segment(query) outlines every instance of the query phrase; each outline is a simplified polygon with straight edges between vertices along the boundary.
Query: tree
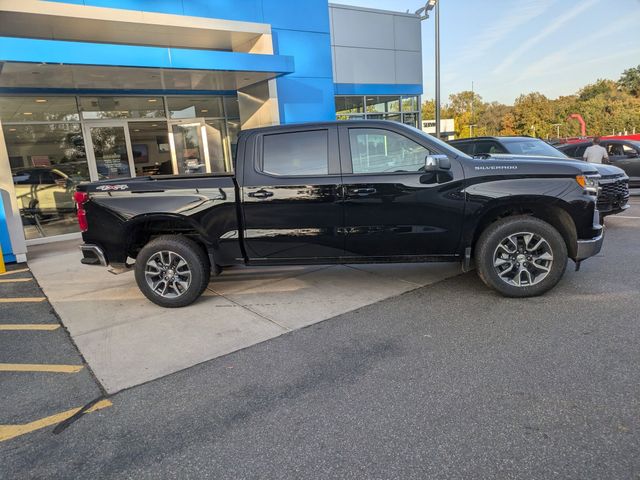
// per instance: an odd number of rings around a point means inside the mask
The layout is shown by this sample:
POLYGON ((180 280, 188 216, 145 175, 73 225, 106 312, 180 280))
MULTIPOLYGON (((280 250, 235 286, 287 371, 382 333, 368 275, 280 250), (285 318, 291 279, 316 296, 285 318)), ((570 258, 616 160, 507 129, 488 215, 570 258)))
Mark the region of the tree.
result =
MULTIPOLYGON (((479 127, 485 135, 498 135, 504 128, 503 122, 506 116, 512 112, 514 108, 497 102, 490 102, 492 103, 486 104, 481 114, 478 118, 477 123, 479 127)), ((512 135, 516 133, 511 133, 508 135, 512 135)))
POLYGON ((425 120, 431 120, 435 119, 435 100, 431 99, 432 100, 425 100, 422 104, 422 109, 421 107, 422 115, 422 119, 425 120))
POLYGON ((514 106, 514 112, 516 128, 520 134, 535 136, 541 138, 545 138, 550 136, 555 117, 552 102, 544 95, 538 92, 522 95, 516 99, 514 106))
POLYGON ((499 136, 513 136, 519 133, 516 129, 516 123, 515 116, 511 110, 503 115, 501 122, 501 129, 498 133, 499 136))
POLYGON ((470 137, 471 130, 470 125, 477 124, 477 120, 481 117, 485 109, 485 105, 480 96, 471 91, 464 91, 459 93, 450 95, 447 110, 448 116, 454 118, 456 131, 459 138, 466 138, 470 137))
POLYGON ((593 84, 588 85, 582 88, 579 92, 579 99, 582 101, 587 101, 596 97, 600 95, 609 95, 615 92, 617 88, 616 82, 609 80, 599 79, 593 84))
POLYGON ((640 97, 640 65, 637 67, 628 69, 624 71, 621 77, 618 82, 619 87, 623 90, 632 95, 636 97, 640 97))

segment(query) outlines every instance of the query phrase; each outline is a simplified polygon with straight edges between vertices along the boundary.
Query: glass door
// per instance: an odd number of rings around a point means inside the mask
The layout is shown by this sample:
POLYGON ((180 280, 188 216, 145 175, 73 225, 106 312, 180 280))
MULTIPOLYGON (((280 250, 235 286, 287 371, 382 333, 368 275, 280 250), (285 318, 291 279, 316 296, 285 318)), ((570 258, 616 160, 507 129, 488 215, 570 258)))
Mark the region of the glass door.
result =
POLYGON ((169 129, 170 133, 169 137, 174 165, 174 171, 179 174, 218 173, 226 173, 229 169, 224 154, 223 140, 224 136, 224 122, 220 120, 206 120, 198 118, 171 121, 169 129))
POLYGON ((120 178, 127 178, 135 176, 135 172, 129 132, 125 121, 110 121, 106 122, 85 122, 85 136, 91 176, 98 180, 120 178))

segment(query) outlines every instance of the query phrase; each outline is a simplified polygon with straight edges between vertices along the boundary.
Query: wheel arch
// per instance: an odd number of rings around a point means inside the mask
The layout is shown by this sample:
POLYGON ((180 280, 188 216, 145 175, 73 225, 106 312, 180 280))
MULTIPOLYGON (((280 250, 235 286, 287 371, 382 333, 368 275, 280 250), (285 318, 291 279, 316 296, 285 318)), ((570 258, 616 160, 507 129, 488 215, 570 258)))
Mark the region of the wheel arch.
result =
POLYGON ((127 240, 127 255, 132 258, 136 258, 137 254, 148 242, 157 237, 165 235, 182 235, 192 239, 202 247, 210 258, 212 265, 214 264, 213 259, 215 250, 215 246, 209 241, 206 234, 202 229, 200 225, 191 218, 177 214, 143 214, 135 217, 128 221, 125 228, 127 240))
POLYGON ((555 198, 538 197, 516 198, 510 197, 490 204, 477 216, 477 220, 466 242, 474 253, 481 234, 488 226, 497 221, 510 216, 530 215, 548 223, 558 230, 565 242, 570 259, 577 256, 577 229, 569 208, 568 204, 555 198))

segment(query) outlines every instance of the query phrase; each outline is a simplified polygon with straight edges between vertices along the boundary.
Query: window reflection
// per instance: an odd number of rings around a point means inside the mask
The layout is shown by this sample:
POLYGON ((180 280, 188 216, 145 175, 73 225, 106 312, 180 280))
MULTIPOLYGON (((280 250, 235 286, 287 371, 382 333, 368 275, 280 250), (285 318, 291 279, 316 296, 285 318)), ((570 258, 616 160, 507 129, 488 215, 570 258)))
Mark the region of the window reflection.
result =
POLYGON ((5 125, 3 128, 11 165, 13 180, 26 238, 30 239, 74 232, 78 231, 73 196, 77 183, 90 180, 83 139, 79 124, 51 124, 47 125, 5 125))

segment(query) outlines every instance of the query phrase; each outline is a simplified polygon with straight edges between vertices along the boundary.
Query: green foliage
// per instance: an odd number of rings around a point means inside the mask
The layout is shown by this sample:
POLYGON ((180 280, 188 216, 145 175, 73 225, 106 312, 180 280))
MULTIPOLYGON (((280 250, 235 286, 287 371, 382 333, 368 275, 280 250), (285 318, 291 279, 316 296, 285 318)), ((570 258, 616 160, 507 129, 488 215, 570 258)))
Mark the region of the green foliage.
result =
MULTIPOLYGON (((469 91, 464 91, 450 96, 449 101, 442 109, 442 118, 454 118, 457 138, 485 135, 529 135, 543 138, 566 137, 577 136, 581 133, 579 123, 568 116, 574 113, 581 114, 586 122, 588 135, 609 135, 624 132, 640 132, 640 66, 626 70, 618 82, 602 79, 582 88, 577 94, 550 99, 538 92, 520 95, 512 107, 498 102, 485 103, 480 96, 469 91), (471 131, 470 126, 475 124, 475 128, 471 131)), ((435 117, 435 104, 433 100, 423 102, 422 110, 424 119, 431 119, 435 117)))
POLYGON ((637 67, 628 69, 624 71, 621 77, 618 82, 621 89, 632 95, 636 97, 640 97, 640 65, 637 67))

